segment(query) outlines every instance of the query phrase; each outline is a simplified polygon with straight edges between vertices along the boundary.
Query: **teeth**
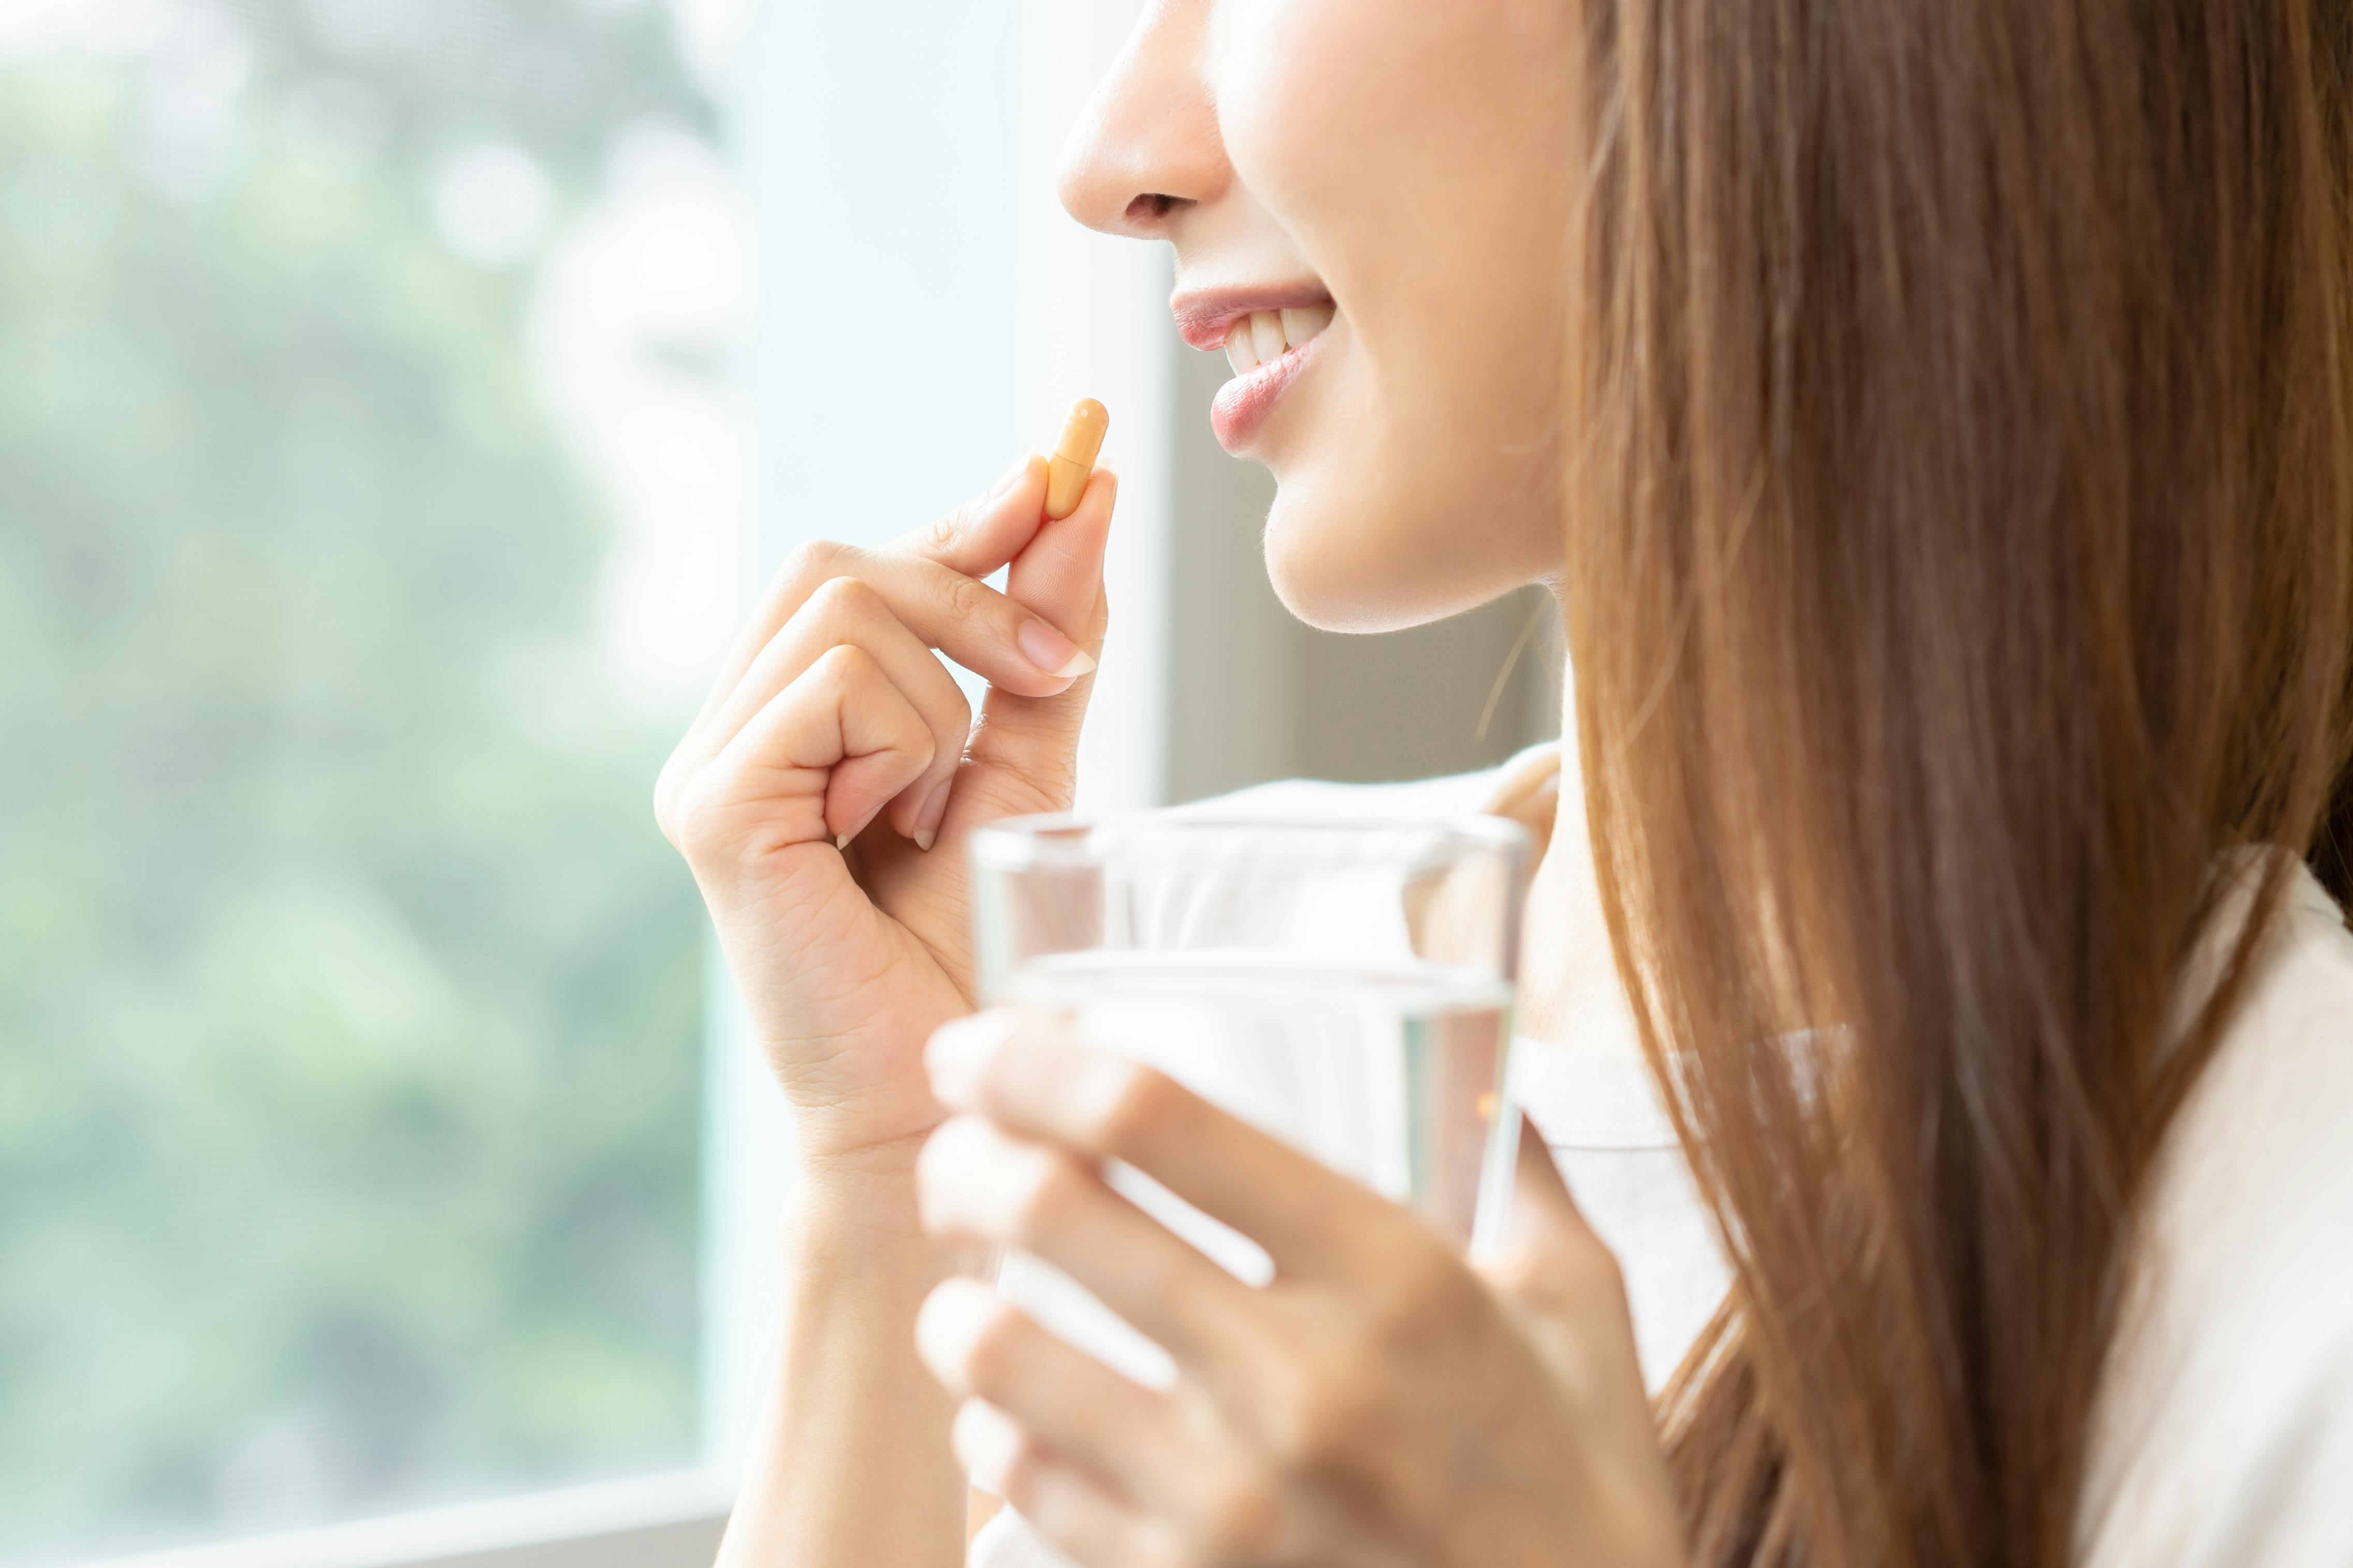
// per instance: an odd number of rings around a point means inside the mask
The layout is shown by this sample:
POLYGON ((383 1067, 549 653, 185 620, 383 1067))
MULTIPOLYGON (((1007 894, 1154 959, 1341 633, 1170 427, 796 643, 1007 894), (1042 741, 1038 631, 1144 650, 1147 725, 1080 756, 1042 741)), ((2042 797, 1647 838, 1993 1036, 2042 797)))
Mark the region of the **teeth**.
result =
POLYGON ((1301 309, 1286 309, 1280 313, 1281 324, 1288 345, 1293 348, 1303 347, 1324 331, 1331 323, 1336 313, 1335 306, 1326 304, 1301 309))
POLYGON ((1258 362, 1262 364, 1280 357, 1286 346, 1282 323, 1276 312, 1254 312, 1250 318, 1250 335, 1258 362))
POLYGON ((1261 362, 1255 348, 1250 321, 1246 318, 1235 322, 1229 331, 1225 346, 1231 368, 1237 375, 1244 374, 1256 368, 1261 362))
POLYGON ((1257 312, 1236 321, 1226 334, 1225 349, 1234 374, 1242 375, 1281 356, 1288 349, 1300 349, 1327 329, 1336 315, 1335 306, 1326 305, 1257 312))

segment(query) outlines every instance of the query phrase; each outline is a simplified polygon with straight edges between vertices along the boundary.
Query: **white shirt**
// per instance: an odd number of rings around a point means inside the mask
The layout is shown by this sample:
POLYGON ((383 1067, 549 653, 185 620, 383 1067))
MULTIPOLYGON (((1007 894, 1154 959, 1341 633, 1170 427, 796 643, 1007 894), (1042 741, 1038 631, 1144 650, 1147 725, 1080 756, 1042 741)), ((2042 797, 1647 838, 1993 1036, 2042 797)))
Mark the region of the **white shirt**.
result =
POLYGON ((2166 1138, 2132 1263, 2132 1282, 2099 1397, 2079 1523, 2080 1561, 2093 1568, 2345 1568, 2353 1563, 2353 934, 2323 888, 2299 867, 2279 922, 2225 1037, 2166 1138))
MULTIPOLYGON (((2353 1568, 2353 933, 2319 885, 2299 869, 2288 909, 2216 1056, 2167 1140, 2134 1267, 2135 1286, 2102 1386, 2085 1483, 2079 1559, 2088 1568, 2353 1568)), ((1579 1047, 1517 1041, 1509 1074, 1513 1094, 1539 1128, 1586 1215, 1622 1266, 1645 1379, 1657 1389, 1722 1300, 1728 1270, 1642 1061, 1614 1028, 1605 1043, 1579 1047)), ((1500 772, 1392 785, 1344 785, 1296 781, 1258 788, 1192 809, 1280 817, 1444 816, 1484 809, 1502 776, 1525 770, 1525 758, 1500 772)), ((974 1540, 969 1568, 1065 1568, 1064 1560, 1008 1509, 974 1540)), ((1025 1302, 1050 1322, 1050 1300, 1025 1302)))

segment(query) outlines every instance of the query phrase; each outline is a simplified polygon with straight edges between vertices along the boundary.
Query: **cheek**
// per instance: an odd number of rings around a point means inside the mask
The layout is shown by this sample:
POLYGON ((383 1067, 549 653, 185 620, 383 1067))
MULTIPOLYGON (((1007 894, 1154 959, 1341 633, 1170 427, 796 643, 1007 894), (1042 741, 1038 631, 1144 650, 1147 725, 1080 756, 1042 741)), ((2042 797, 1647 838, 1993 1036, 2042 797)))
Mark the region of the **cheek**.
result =
POLYGON ((1566 217, 1575 63, 1569 0, 1255 0, 1219 6, 1210 34, 1209 70, 1226 150, 1238 176, 1322 268, 1350 273, 1384 253, 1419 271, 1440 260, 1450 275, 1509 235, 1514 238, 1566 217))
POLYGON ((1269 567, 1288 605, 1315 624, 1368 630, 1458 611, 1558 565, 1553 451, 1558 402, 1560 269, 1567 215, 1570 58, 1566 0, 1267 0, 1221 9, 1211 52, 1221 127, 1234 169, 1342 303, 1345 336, 1271 458, 1282 488, 1268 533, 1269 567))
POLYGON ((1210 67, 1228 155, 1244 183, 1300 238, 1390 204, 1425 181, 1428 163, 1444 157, 1456 128, 1431 115, 1457 95, 1454 79, 1462 75, 1459 35, 1485 6, 1472 0, 1271 0, 1219 6, 1211 36, 1210 67))

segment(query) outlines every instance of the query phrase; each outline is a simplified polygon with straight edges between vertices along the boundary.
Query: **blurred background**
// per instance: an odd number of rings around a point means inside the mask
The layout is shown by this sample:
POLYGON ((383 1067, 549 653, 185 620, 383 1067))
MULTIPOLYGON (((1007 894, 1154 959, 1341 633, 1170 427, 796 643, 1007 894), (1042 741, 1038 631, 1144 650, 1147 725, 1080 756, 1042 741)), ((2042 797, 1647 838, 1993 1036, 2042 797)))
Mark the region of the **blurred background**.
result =
POLYGON ((754 585, 800 538, 887 539, 978 489, 1082 392, 1112 405, 1124 510, 1111 570, 1116 622, 1082 766, 1089 808, 1145 807, 1281 776, 1404 778, 1482 765, 1556 729, 1556 647, 1533 595, 1394 638, 1327 637, 1285 618, 1258 567, 1267 480, 1217 450, 1204 412, 1225 367, 1175 342, 1165 257, 1079 233, 1051 205, 1050 170, 1064 128, 1134 16, 1133 0, 0 0, 0 1564, 54 1563, 220 1542, 203 1561, 427 1562, 571 1530, 664 1542, 614 1563, 708 1551, 772 1317, 775 1217, 786 1167, 772 1091, 733 1033, 692 885, 650 823, 650 784, 754 585))

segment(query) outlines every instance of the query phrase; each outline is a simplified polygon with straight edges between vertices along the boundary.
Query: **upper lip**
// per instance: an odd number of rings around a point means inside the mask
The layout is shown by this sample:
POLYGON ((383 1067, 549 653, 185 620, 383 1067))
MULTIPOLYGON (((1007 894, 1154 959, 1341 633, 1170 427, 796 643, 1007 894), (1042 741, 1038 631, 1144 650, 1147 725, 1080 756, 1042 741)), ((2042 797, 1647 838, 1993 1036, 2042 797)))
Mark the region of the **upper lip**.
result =
POLYGON ((1330 291, 1314 283, 1179 290, 1171 299, 1171 310, 1183 340, 1195 349, 1211 353, 1221 348, 1234 322, 1253 313, 1333 304, 1330 291))

